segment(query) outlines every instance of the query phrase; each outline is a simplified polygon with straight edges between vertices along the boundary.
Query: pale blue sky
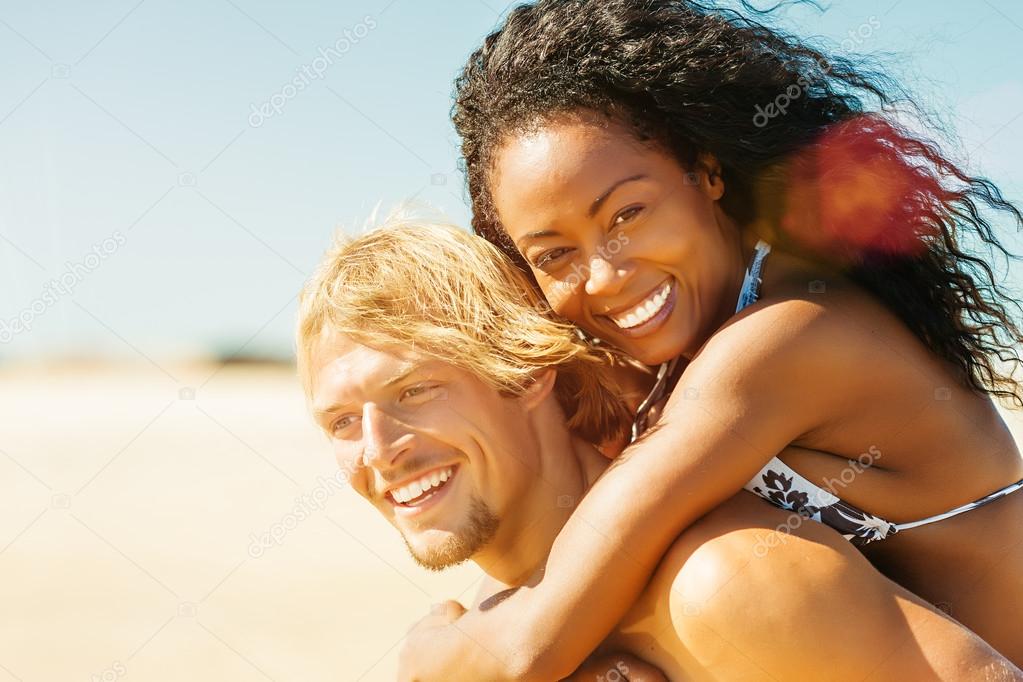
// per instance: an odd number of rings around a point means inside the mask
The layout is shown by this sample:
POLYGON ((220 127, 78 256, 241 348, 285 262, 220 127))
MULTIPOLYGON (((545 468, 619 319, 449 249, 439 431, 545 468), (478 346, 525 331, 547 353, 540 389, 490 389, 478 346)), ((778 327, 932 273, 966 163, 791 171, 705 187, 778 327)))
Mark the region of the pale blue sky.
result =
MULTIPOLYGON (((290 353, 295 294, 337 227, 358 227, 379 201, 386 206, 414 195, 435 205, 459 223, 467 224, 462 177, 456 169, 457 143, 448 119, 453 78, 466 56, 498 21, 506 6, 497 0, 375 0, 271 2, 267 0, 138 0, 91 2, 0 2, 0 343, 0 358, 95 354, 160 362, 201 352, 290 353), (48 280, 61 277, 69 262, 81 264, 73 291, 45 293, 48 280), (5 336, 3 323, 33 307, 30 330, 5 336), (300 92, 282 91, 304 69, 326 68, 300 92), (276 95, 279 113, 260 121, 252 109, 276 95), (332 64, 314 63, 321 49, 333 48, 332 64)), ((839 43, 869 25, 844 47, 863 52, 889 52, 889 66, 958 130, 957 154, 998 182, 1012 198, 1023 199, 1023 80, 1019 47, 1023 39, 1023 7, 1012 0, 833 0, 824 15, 803 7, 788 14, 797 31, 839 43)))

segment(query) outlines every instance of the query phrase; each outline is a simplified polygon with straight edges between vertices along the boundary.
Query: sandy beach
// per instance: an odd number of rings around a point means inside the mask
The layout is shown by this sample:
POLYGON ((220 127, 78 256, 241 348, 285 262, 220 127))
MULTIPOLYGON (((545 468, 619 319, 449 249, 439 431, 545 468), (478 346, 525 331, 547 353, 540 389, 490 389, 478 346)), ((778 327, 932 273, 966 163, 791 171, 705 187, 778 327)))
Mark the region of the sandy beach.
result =
MULTIPOLYGON (((0 514, 0 680, 185 680, 394 680, 398 645, 408 626, 439 600, 472 596, 481 574, 472 564, 435 575, 413 565, 396 533, 367 503, 341 484, 328 444, 310 423, 297 382, 287 366, 242 364, 220 367, 200 364, 160 368, 150 365, 4 369, 0 383, 0 514)), ((1023 414, 1009 416, 1018 439, 1023 433, 1023 414)))
POLYGON ((480 572, 472 565, 433 575, 413 565, 394 530, 341 481, 328 445, 306 416, 300 390, 288 367, 233 365, 222 368, 198 365, 160 369, 151 366, 4 370, 0 384, 0 605, 0 679, 48 682, 59 680, 279 680, 394 680, 398 644, 410 623, 427 612, 431 603, 473 591, 480 572))

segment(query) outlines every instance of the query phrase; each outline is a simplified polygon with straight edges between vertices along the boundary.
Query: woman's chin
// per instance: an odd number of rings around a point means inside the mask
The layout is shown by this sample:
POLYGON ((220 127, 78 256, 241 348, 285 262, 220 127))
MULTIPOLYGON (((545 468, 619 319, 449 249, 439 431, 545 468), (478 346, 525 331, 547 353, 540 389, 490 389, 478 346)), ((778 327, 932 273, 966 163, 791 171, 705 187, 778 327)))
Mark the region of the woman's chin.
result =
POLYGON ((628 353, 636 360, 645 365, 652 366, 656 366, 674 359, 681 354, 680 349, 676 350, 674 347, 665 349, 654 347, 648 347, 628 353))
POLYGON ((686 350, 688 338, 688 330, 678 328, 677 320, 672 316, 650 333, 639 336, 611 327, 613 323, 609 320, 598 328, 591 324, 583 327, 589 336, 599 339, 602 344, 606 344, 623 352, 635 360, 645 365, 656 366, 680 356, 686 350))
POLYGON ((678 338, 665 334, 657 334, 644 339, 623 339, 611 343, 640 363, 649 366, 656 366, 674 359, 683 354, 685 347, 678 338))

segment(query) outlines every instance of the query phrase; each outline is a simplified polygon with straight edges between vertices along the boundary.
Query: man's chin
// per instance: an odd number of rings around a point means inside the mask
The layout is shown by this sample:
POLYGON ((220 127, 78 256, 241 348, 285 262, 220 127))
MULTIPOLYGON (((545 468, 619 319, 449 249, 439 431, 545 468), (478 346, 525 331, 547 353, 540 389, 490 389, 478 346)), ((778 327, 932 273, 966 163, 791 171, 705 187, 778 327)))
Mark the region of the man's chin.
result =
POLYGON ((477 554, 495 535, 500 521, 489 507, 481 499, 473 498, 467 516, 456 531, 433 529, 402 532, 403 539, 414 561, 424 568, 434 571, 440 571, 467 561, 477 554))

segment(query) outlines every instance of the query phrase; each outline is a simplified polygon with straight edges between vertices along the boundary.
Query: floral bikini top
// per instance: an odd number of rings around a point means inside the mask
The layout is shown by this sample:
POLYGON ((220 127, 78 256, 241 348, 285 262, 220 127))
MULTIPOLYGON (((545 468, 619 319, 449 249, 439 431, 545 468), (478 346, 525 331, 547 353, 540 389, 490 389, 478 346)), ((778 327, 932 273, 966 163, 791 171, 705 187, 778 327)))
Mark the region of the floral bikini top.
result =
MULTIPOLYGON (((897 524, 864 511, 806 479, 778 458, 774 457, 743 487, 774 505, 834 528, 853 544, 859 546, 887 538, 901 531, 940 521, 983 506, 1023 488, 1023 479, 982 498, 946 512, 917 521, 897 524)), ((763 264, 772 247, 762 240, 757 243, 753 260, 746 272, 736 309, 736 313, 758 300, 763 264)), ((648 411, 666 395, 668 382, 677 365, 677 359, 661 365, 654 388, 639 407, 632 431, 632 441, 647 427, 648 411)), ((870 464, 850 459, 850 467, 862 469, 870 464)))

